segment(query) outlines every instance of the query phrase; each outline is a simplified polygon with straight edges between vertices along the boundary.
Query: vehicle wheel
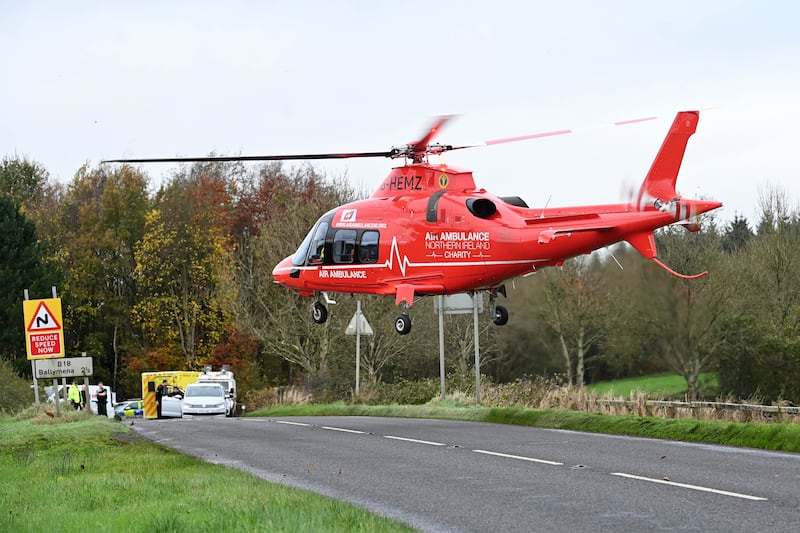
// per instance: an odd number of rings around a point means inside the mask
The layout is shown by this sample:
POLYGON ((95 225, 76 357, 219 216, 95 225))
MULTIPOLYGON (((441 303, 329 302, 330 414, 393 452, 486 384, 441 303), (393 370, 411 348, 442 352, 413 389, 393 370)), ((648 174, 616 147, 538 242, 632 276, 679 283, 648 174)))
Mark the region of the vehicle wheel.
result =
POLYGON ((508 311, 505 307, 501 306, 495 306, 495 315, 493 321, 495 325, 500 326, 507 324, 509 317, 508 311))
POLYGON ((407 334, 410 332, 412 325, 410 317, 406 314, 402 314, 397 317, 395 323, 395 328, 398 334, 403 335, 407 334))
POLYGON ((314 322, 320 324, 325 323, 328 317, 328 313, 327 309, 324 304, 315 301, 312 305, 312 318, 314 322))

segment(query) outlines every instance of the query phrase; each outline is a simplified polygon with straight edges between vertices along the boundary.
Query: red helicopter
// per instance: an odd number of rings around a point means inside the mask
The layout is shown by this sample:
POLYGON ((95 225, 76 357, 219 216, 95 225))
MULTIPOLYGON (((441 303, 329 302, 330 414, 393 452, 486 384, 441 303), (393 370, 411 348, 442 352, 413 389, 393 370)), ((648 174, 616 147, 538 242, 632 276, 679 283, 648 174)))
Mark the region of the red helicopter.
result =
MULTIPOLYGON (((691 231, 699 230, 695 217, 722 206, 721 202, 681 198, 674 187, 689 137, 696 132, 699 111, 679 111, 635 199, 626 203, 553 208, 530 208, 519 197, 499 197, 476 187, 471 171, 429 161, 430 156, 477 145, 456 146, 430 143, 451 116, 440 117, 421 140, 383 152, 258 156, 108 160, 103 162, 152 162, 288 160, 372 157, 404 158, 406 163, 393 169, 370 198, 342 205, 321 216, 293 255, 284 259, 273 270, 274 281, 313 299, 312 320, 324 324, 328 316, 329 292, 393 295, 402 312, 394 322, 398 334, 409 334, 412 324, 408 311, 418 296, 484 291, 489 294, 489 312, 497 326, 508 322, 508 310, 495 302, 499 294, 506 295, 504 282, 549 266, 560 266, 566 260, 624 240, 674 275, 685 278, 705 276, 706 272, 689 277, 675 272, 658 260, 653 231, 678 222, 691 231)), ((484 142, 489 145, 562 134, 572 130, 563 130, 484 142)))

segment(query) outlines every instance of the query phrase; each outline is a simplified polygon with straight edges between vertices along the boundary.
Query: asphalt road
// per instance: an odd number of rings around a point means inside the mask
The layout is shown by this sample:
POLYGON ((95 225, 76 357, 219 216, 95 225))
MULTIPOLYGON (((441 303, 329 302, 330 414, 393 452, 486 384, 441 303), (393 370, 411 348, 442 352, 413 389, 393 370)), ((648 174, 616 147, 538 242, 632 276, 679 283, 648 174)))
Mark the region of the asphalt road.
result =
POLYGON ((754 532, 797 531, 800 527, 800 454, 786 454, 744 449, 493 424, 438 420, 358 417, 287 417, 267 418, 137 420, 132 428, 147 438, 203 460, 246 470, 270 481, 312 490, 401 520, 421 530, 449 532, 580 531, 639 531, 754 532))

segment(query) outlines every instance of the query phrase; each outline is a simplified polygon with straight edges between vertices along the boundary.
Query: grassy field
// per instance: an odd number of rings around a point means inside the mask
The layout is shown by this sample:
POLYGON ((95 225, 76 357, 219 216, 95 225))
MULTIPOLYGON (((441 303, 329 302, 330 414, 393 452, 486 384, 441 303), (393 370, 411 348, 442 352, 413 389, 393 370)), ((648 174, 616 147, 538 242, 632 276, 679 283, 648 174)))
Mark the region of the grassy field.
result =
MULTIPOLYGON (((627 398, 633 393, 639 391, 647 393, 652 398, 680 398, 686 393, 687 389, 686 379, 676 374, 661 374, 655 375, 601 382, 596 384, 588 385, 587 388, 595 394, 600 395, 610 394, 627 398)), ((714 391, 717 387, 716 376, 712 373, 705 373, 700 375, 700 381, 705 391, 714 391)))
POLYGON ((370 513, 351 505, 308 492, 276 485, 241 471, 205 463, 142 439, 122 423, 108 419, 71 413, 58 422, 43 415, 22 421, 0 416, 0 531, 19 532, 231 532, 280 531, 289 532, 322 531, 388 532, 413 531, 408 526, 370 513))

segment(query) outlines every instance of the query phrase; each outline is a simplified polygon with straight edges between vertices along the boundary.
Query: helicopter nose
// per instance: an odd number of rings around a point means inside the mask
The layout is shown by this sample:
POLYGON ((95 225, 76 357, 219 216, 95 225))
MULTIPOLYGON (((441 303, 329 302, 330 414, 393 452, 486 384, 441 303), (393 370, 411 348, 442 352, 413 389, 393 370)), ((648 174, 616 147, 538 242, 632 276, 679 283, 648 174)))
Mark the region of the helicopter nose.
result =
POLYGON ((290 280, 290 279, 299 277, 299 269, 291 264, 291 257, 286 257, 275 266, 272 272, 274 282, 284 285, 288 285, 290 280))

